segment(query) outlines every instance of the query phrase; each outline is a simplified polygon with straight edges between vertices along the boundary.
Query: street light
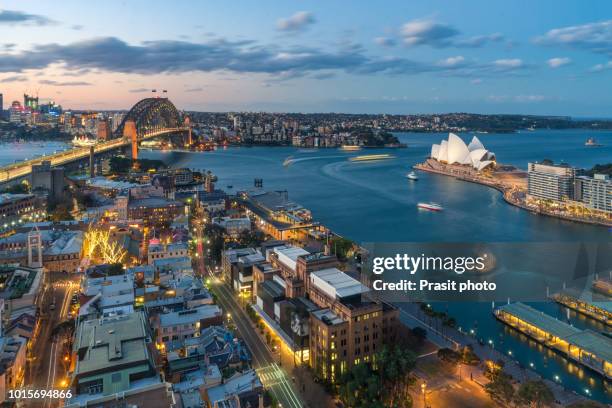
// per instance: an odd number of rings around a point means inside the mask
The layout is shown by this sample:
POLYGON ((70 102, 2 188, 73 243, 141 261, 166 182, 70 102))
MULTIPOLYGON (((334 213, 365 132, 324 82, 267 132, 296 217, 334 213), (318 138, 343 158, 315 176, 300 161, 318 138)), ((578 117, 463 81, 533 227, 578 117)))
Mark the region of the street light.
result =
POLYGON ((427 406, 426 401, 426 391, 427 385, 425 381, 421 384, 421 388, 423 396, 423 404, 424 408, 427 406))

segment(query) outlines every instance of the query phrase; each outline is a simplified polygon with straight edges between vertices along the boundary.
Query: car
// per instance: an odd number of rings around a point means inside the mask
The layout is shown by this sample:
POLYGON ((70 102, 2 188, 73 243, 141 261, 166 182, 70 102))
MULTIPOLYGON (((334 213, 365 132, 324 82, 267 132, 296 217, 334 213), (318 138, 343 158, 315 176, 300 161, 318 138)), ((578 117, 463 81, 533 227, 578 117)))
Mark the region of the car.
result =
POLYGON ((51 304, 49 307, 50 310, 55 310, 56 306, 55 304, 51 304))

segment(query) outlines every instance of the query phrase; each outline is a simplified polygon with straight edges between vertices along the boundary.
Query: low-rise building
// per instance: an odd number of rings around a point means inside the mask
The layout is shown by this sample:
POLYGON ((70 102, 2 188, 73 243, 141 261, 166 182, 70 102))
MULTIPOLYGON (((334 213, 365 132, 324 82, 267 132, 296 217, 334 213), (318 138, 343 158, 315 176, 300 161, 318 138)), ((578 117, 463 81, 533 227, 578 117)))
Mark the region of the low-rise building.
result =
MULTIPOLYGON (((40 231, 40 236, 42 247, 43 265, 46 270, 54 272, 76 272, 79 266, 81 257, 84 236, 83 231, 77 230, 45 229, 40 231)), ((27 265, 28 261, 28 237, 31 232, 18 232, 14 234, 0 239, 0 264, 14 264, 27 265)))
POLYGON ((249 406, 253 407, 257 407, 262 405, 264 387, 255 370, 249 370, 243 373, 237 373, 223 384, 206 390, 205 399, 208 408, 245 407, 249 406))
POLYGON ((179 258, 183 258, 188 256, 188 248, 186 244, 182 243, 170 243, 166 244, 160 243, 156 243, 154 244, 150 244, 148 248, 148 253, 147 257, 149 266, 153 264, 154 260, 162 259, 179 258))
POLYGON ((158 316, 151 325, 156 333, 158 344, 163 344, 166 352, 182 347, 187 339, 198 337, 203 329, 210 326, 221 324, 223 320, 222 311, 217 305, 202 305, 195 308, 163 313, 158 316))
POLYGON ((162 381, 155 365, 154 348, 147 330, 146 319, 141 311, 127 315, 113 316, 79 322, 75 336, 70 381, 73 397, 66 402, 66 407, 88 407, 92 406, 108 408, 117 406, 118 400, 125 406, 164 408, 175 406, 170 384, 162 381))
POLYGON ((42 210, 38 200, 34 194, 14 194, 4 193, 0 195, 0 230, 13 229, 21 223, 27 222, 44 217, 44 210, 42 210))
POLYGON ((213 218, 213 224, 217 225, 224 229, 227 235, 231 237, 238 237, 242 233, 251 231, 251 222, 250 218, 246 217, 239 218, 223 217, 213 218))

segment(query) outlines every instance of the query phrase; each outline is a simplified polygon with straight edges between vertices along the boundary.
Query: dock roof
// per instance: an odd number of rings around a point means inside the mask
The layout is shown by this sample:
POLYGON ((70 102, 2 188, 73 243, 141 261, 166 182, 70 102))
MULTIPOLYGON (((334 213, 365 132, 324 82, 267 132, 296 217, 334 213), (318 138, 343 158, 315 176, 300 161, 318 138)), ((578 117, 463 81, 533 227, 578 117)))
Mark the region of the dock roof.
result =
POLYGON ((522 303, 514 303, 500 306, 499 309, 535 326, 555 336, 555 337, 564 338, 581 332, 582 331, 555 318, 550 316, 527 305, 522 303))

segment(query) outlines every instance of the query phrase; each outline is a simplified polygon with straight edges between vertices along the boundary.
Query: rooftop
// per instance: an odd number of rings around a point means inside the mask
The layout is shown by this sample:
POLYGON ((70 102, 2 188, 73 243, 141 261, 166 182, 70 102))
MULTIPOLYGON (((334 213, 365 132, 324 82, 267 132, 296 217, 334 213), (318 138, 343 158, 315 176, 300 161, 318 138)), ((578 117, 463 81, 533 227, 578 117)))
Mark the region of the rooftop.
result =
POLYGON ((284 245, 286 246, 281 246, 273 248, 273 252, 277 254, 279 261, 283 263, 286 266, 295 271, 298 257, 305 255, 309 255, 309 252, 302 248, 288 245, 284 245))
POLYGON ((344 320, 338 316, 329 309, 322 309, 312 312, 312 314, 314 317, 328 325, 335 325, 339 324, 344 323, 344 320))
POLYGON ((221 310, 217 305, 202 305, 196 308, 174 312, 166 313, 160 315, 160 325, 163 327, 174 326, 182 324, 194 323, 194 322, 222 315, 221 310))
POLYGON ((608 362, 612 362, 612 338, 597 333, 589 330, 581 330, 541 312, 523 303, 512 303, 500 307, 496 310, 502 311, 516 317, 521 320, 537 327, 544 331, 599 357, 608 362))
POLYGON ((172 206, 180 207, 185 205, 181 202, 160 197, 146 197, 148 198, 131 199, 128 205, 129 208, 146 207, 152 208, 156 208, 172 206))
POLYGON ((228 380, 224 384, 208 389, 207 391, 210 402, 214 404, 215 402, 222 401, 233 395, 237 395, 238 396, 246 392, 249 392, 257 388, 264 387, 255 371, 256 370, 250 370, 244 373, 236 375, 228 380))
MULTIPOLYGON (((97 375, 114 371, 115 367, 120 368, 142 366, 143 371, 150 370, 149 362, 150 356, 147 347, 147 336, 145 328, 145 318, 142 313, 138 312, 127 315, 114 316, 80 322, 75 338, 75 348, 79 356, 74 372, 74 376, 97 375)), ((124 378, 124 382, 129 382, 129 378, 124 378)), ((127 388, 130 384, 122 384, 127 388)))
POLYGON ((312 284, 333 298, 342 298, 369 292, 368 288, 361 284, 360 282, 341 271, 336 268, 328 268, 310 273, 310 277, 312 284))
POLYGON ((87 180, 86 184, 94 188, 113 190, 127 190, 134 187, 138 187, 138 184, 122 181, 111 180, 104 177, 95 177, 87 180))
POLYGON ((1 205, 13 202, 20 200, 32 198, 35 196, 31 194, 19 194, 3 193, 1 194, 0 195, 0 205, 1 205))

